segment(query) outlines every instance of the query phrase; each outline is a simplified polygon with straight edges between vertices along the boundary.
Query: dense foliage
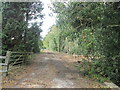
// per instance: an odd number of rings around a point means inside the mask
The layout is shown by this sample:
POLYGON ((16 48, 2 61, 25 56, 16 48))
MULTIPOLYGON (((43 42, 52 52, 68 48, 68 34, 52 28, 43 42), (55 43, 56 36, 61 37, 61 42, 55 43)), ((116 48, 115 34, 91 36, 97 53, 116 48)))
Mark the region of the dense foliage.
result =
POLYGON ((40 27, 42 25, 42 21, 43 15, 41 12, 43 10, 42 3, 40 2, 9 2, 5 2, 7 3, 2 3, 2 34, 2 50, 5 51, 9 50, 14 51, 23 51, 38 52, 40 51, 39 47, 40 47, 39 41, 41 37, 40 38, 40 34, 42 31, 40 27), (31 20, 34 20, 38 18, 41 18, 41 20, 38 24, 37 22, 30 23, 31 20))
POLYGON ((120 72, 119 74, 120 66, 119 68, 120 64, 119 65, 120 59, 120 17, 119 19, 120 13, 120 3, 90 3, 72 2, 65 3, 59 2, 53 3, 54 7, 52 8, 55 13, 57 13, 57 24, 50 28, 52 29, 44 39, 44 46, 49 49, 57 51, 64 52, 71 54, 75 54, 82 55, 89 57, 91 57, 92 62, 88 63, 89 62, 84 62, 84 66, 83 67, 80 63, 79 67, 80 66, 79 70, 85 73, 85 74, 90 76, 96 79, 103 77, 109 78, 118 85, 120 85, 120 72), (81 70, 81 68, 85 68, 83 69, 81 70))

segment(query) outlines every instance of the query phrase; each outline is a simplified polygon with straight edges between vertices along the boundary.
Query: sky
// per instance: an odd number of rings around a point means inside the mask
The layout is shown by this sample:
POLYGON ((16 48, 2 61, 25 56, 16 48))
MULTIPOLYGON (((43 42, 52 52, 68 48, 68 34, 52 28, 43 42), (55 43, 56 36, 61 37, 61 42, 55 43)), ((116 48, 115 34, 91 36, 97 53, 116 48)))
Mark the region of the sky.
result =
MULTIPOLYGON (((43 24, 41 28, 42 28, 43 32, 41 34, 42 37, 44 38, 47 34, 49 32, 49 28, 54 24, 55 24, 55 19, 56 21, 55 17, 56 15, 54 13, 52 17, 48 15, 53 12, 49 9, 51 8, 48 8, 48 5, 51 5, 51 1, 49 0, 40 0, 43 2, 44 6, 43 5, 44 8, 42 12, 44 14, 45 14, 43 21, 43 24)), ((39 22, 39 19, 38 20, 39 22)))

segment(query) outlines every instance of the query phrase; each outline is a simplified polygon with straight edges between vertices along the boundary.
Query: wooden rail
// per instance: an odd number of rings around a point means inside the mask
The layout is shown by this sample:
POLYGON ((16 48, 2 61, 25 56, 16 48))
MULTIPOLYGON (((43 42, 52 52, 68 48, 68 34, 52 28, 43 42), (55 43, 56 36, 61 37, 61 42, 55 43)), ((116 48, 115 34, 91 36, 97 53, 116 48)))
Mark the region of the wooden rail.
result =
POLYGON ((33 53, 31 52, 19 52, 7 51, 6 56, 0 56, 1 61, 0 66, 0 73, 5 73, 6 76, 8 73, 8 71, 13 70, 15 68, 14 65, 21 66, 21 64, 25 63, 29 60, 27 59, 31 59, 30 58, 33 53))
POLYGON ((7 52, 6 56, 0 56, 1 57, 0 60, 1 58, 0 68, 1 68, 0 72, 2 72, 3 73, 8 71, 8 66, 11 53, 12 52, 8 51, 7 52), (3 60, 4 60, 4 61, 3 62, 3 60))

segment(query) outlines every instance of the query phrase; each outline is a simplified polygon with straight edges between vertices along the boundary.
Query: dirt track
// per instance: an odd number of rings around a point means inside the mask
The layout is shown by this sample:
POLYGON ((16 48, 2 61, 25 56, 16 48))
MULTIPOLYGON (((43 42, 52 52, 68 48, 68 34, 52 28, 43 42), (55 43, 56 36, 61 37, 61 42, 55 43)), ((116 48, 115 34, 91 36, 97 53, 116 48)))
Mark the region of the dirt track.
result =
POLYGON ((97 88, 101 87, 101 84, 100 84, 85 77, 79 74, 79 73, 75 66, 75 61, 72 56, 70 56, 66 54, 62 54, 50 52, 49 53, 48 51, 41 54, 37 54, 35 59, 34 60, 33 59, 31 64, 21 69, 17 70, 16 71, 17 73, 14 71, 10 73, 10 75, 4 79, 3 83, 3 87, 20 88, 94 88, 98 87, 97 88))

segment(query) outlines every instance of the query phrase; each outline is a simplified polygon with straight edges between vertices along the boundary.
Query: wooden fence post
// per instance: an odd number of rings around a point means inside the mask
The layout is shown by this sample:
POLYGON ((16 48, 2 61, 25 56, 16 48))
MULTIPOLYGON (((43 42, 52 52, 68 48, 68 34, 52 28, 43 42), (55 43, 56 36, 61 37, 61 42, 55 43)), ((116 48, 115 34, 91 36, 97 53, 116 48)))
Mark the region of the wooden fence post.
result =
POLYGON ((9 64, 11 53, 11 51, 7 51, 6 56, 5 63, 7 64, 6 69, 7 72, 6 72, 5 76, 8 75, 9 64))

